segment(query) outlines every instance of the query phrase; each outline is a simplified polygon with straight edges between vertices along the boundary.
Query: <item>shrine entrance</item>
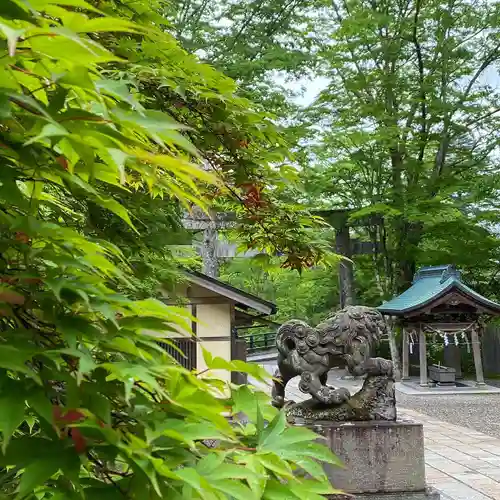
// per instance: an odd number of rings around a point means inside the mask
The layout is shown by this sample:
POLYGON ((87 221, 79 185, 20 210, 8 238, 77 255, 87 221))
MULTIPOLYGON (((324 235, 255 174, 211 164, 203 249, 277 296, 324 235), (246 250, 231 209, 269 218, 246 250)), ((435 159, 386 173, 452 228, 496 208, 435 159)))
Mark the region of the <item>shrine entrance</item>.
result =
POLYGON ((485 323, 489 318, 500 315, 500 305, 484 297, 463 283, 460 272, 452 265, 421 268, 416 274, 411 287, 400 295, 378 307, 384 315, 395 317, 402 328, 402 381, 410 380, 410 354, 418 343, 421 387, 429 387, 429 379, 439 385, 455 384, 456 379, 460 379, 462 374, 460 362, 460 347, 473 352, 475 370, 476 386, 485 386, 481 352, 481 338, 485 323), (436 366, 428 367, 427 358, 427 350, 428 342, 440 342, 444 343, 446 367, 436 366))

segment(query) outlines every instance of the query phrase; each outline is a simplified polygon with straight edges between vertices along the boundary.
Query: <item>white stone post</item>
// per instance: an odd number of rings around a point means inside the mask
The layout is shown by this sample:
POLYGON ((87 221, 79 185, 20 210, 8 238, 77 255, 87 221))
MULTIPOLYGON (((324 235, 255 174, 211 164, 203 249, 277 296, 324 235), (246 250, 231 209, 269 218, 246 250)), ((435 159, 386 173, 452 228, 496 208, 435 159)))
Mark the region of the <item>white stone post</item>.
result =
POLYGON ((217 252, 218 244, 218 230, 215 211, 211 210, 207 219, 206 222, 203 233, 203 240, 201 252, 203 267, 203 273, 213 278, 218 278, 219 274, 219 264, 217 252))

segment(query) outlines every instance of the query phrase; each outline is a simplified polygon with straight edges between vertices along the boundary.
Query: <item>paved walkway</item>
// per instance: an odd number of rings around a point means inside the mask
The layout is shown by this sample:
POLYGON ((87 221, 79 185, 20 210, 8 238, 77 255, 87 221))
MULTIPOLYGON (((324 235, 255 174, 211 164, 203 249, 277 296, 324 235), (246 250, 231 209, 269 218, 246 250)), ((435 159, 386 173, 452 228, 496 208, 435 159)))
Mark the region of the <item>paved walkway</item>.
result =
POLYGON ((426 477, 428 484, 434 487, 442 493, 442 500, 500 500, 500 440, 468 428, 452 425, 412 410, 398 409, 399 416, 424 423, 426 477))
MULTIPOLYGON (((427 483, 441 492, 441 500, 500 500, 500 440, 470 428, 453 425, 410 409, 398 407, 398 417, 422 422, 424 426, 426 473, 427 483)), ((362 380, 344 380, 340 383, 339 377, 343 372, 332 370, 328 380, 337 386, 342 385, 348 387, 352 394, 362 386, 362 380)), ((297 385, 298 379, 293 379, 287 387, 287 399, 298 401, 305 399, 305 395, 299 391, 297 385)), ((274 367, 266 366, 271 374, 274 367)))

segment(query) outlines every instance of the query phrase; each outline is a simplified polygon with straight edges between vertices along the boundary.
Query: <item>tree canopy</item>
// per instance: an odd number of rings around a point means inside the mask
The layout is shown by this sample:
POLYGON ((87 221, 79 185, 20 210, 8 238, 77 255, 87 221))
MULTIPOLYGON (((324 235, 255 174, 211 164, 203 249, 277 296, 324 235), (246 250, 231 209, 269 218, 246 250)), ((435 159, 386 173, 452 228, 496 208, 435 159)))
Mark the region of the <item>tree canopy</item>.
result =
POLYGON ((494 257, 495 248, 480 222, 488 219, 494 209, 498 183, 496 152, 498 145, 498 90, 494 84, 497 64, 500 56, 498 40, 498 5, 494 2, 422 2, 418 0, 409 2, 334 2, 330 16, 323 17, 316 32, 325 42, 320 55, 324 74, 328 76, 329 84, 310 109, 311 122, 322 130, 322 139, 312 148, 317 160, 312 171, 328 190, 331 199, 357 210, 354 217, 370 214, 383 216, 373 236, 381 246, 381 258, 377 265, 389 279, 390 289, 400 291, 410 284, 417 262, 446 258, 458 264, 471 264, 468 255, 481 250, 484 260, 494 257), (458 230, 463 237, 457 243, 455 235, 458 230))
POLYGON ((498 131, 499 2, 479 1, 457 1, 443 2, 413 0, 372 2, 367 0, 272 2, 253 2, 247 10, 240 1, 213 3, 183 0, 173 4, 177 9, 173 23, 184 32, 183 44, 233 75, 255 99, 269 104, 270 91, 259 97, 261 85, 272 87, 287 101, 272 108, 286 126, 294 151, 297 170, 302 180, 301 200, 313 208, 351 208, 353 221, 372 216, 378 223, 356 228, 355 236, 372 242, 376 252, 369 258, 356 258, 355 272, 361 294, 376 301, 407 288, 418 265, 452 262, 464 268, 472 283, 487 294, 497 294, 494 277, 498 268, 498 131), (301 105, 280 89, 279 82, 288 79, 299 93, 302 84, 318 88, 317 97, 301 105), (197 23, 197 35, 191 35, 193 23, 197 23))

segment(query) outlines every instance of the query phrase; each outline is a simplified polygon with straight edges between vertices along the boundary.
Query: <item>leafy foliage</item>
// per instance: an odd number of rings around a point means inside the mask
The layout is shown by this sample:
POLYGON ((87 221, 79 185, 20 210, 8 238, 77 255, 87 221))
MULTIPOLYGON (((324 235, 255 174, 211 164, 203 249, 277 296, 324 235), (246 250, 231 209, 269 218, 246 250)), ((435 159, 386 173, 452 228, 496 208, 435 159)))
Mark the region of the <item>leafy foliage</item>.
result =
MULTIPOLYGON (((151 108, 166 112, 182 125, 182 132, 198 150, 205 170, 215 173, 221 182, 207 193, 214 210, 234 212, 238 223, 235 227, 236 238, 248 246, 283 256, 282 263, 287 267, 298 269, 330 258, 331 249, 312 232, 321 226, 321 222, 310 215, 305 206, 297 204, 297 197, 289 195, 296 192, 297 173, 290 165, 290 150, 283 129, 276 126, 275 117, 262 105, 256 105, 246 97, 254 95, 247 92, 245 97, 235 93, 236 83, 207 65, 201 79, 196 66, 190 71, 172 71, 170 66, 164 66, 164 55, 158 43, 151 45, 141 44, 141 52, 129 41, 110 39, 105 42, 116 47, 116 51, 135 63, 126 72, 126 79, 132 78, 134 84, 151 108)), ((129 5, 125 9, 121 2, 106 1, 109 10, 117 11, 133 19, 151 16, 150 23, 157 22, 158 12, 171 8, 159 0, 151 3, 151 13, 129 5)), ((171 46, 164 46, 171 58, 171 46)))
MULTIPOLYGON (((157 29, 147 3, 134 2, 133 16, 123 15, 121 4, 74 0, 2 0, 0 8, 0 249, 0 387, 2 400, 0 465, 4 468, 0 480, 3 498, 44 499, 198 498, 202 499, 249 498, 318 498, 333 491, 316 459, 337 463, 310 430, 286 427, 283 416, 268 406, 266 398, 247 387, 226 387, 221 381, 182 369, 157 342, 170 343, 180 328, 189 329, 190 319, 183 308, 167 307, 134 287, 136 264, 145 262, 137 249, 156 257, 161 254, 140 231, 154 227, 175 228, 180 213, 176 204, 207 206, 207 196, 226 182, 194 164, 200 154, 185 132, 185 125, 163 110, 155 109, 137 77, 152 81, 161 67, 161 80, 154 84, 176 89, 182 80, 185 94, 232 104, 228 117, 239 123, 246 116, 229 80, 182 51, 171 36, 157 29), (250 416, 256 424, 227 420, 241 413, 250 416), (207 445, 207 439, 219 443, 213 448, 207 445), (313 478, 296 475, 301 469, 313 478), (149 222, 156 215, 161 222, 149 222)), ((210 357, 206 354, 208 368, 247 371, 259 379, 264 375, 259 368, 210 357)), ((249 110, 248 119, 258 128, 258 117, 249 110)))
POLYGON ((165 7, 165 14, 170 20, 177 37, 188 51, 197 53, 216 67, 239 82, 244 92, 254 100, 263 103, 266 109, 271 110, 281 116, 288 116, 298 110, 289 99, 297 94, 287 86, 278 84, 276 76, 298 77, 310 74, 316 62, 314 55, 314 39, 304 37, 303 23, 308 23, 308 10, 311 2, 303 0, 262 2, 258 0, 246 2, 209 2, 205 0, 182 0, 168 3, 165 7))
POLYGON ((284 2, 217 3, 185 0, 170 4, 172 23, 188 49, 200 52, 210 62, 230 71, 234 78, 244 83, 245 91, 274 111, 287 127, 288 137, 293 143, 304 190, 295 199, 307 200, 312 208, 351 208, 357 221, 374 215, 381 222, 356 231, 358 236, 375 243, 379 252, 371 259, 357 259, 355 271, 361 295, 376 301, 408 286, 417 265, 452 262, 467 269, 469 282, 491 294, 498 294, 495 278, 498 269, 499 241, 496 226, 498 219, 498 79, 498 2, 451 1, 372 2, 361 0, 326 2, 319 0, 284 2), (323 91, 307 109, 297 109, 279 83, 289 78, 298 90, 302 82, 323 91), (272 100, 274 89, 287 98, 280 104, 272 100))
POLYGON ((312 42, 302 37, 300 42, 288 40, 290 32, 298 37, 303 32, 298 26, 304 17, 302 9, 308 5, 305 1, 247 2, 214 2, 185 0, 181 2, 167 2, 163 10, 178 38, 186 49, 197 54, 237 81, 244 96, 261 105, 257 109, 264 109, 266 118, 274 125, 279 122, 280 135, 270 134, 260 112, 259 117, 248 122, 249 101, 241 99, 247 121, 239 126, 231 109, 231 120, 226 120, 227 112, 210 115, 218 119, 214 124, 205 112, 206 106, 195 108, 188 102, 183 102, 179 114, 193 128, 203 132, 192 141, 202 140, 205 160, 210 167, 229 176, 231 181, 228 187, 238 203, 220 199, 215 194, 215 206, 222 210, 235 212, 240 225, 233 237, 247 247, 282 256, 285 267, 299 269, 324 261, 330 262, 331 244, 318 237, 322 234, 322 221, 311 216, 298 186, 297 156, 301 152, 295 147, 300 139, 302 129, 293 118, 299 108, 288 98, 296 94, 276 82, 279 71, 299 77, 309 73, 313 66, 312 42), (243 179, 239 172, 232 173, 234 165, 243 165, 243 179), (269 166, 262 175, 262 165, 269 166), (259 173, 255 174, 255 165, 259 165, 259 173), (226 126, 228 121, 235 124, 231 127, 226 126))
POLYGON ((227 264, 222 271, 220 278, 239 288, 256 294, 261 297, 276 303, 278 311, 274 319, 277 323, 283 322, 293 318, 300 318, 313 324, 320 323, 338 304, 338 277, 335 268, 323 266, 305 270, 301 274, 277 267, 275 262, 263 258, 249 259, 238 258, 227 264))
POLYGON ((409 285, 417 263, 452 262, 465 265, 473 264, 467 256, 488 260, 496 258, 499 243, 484 227, 484 222, 494 213, 497 220, 496 199, 498 184, 496 152, 498 144, 494 131, 498 128, 498 87, 492 84, 500 55, 498 41, 498 4, 487 2, 470 3, 464 2, 367 2, 361 0, 346 3, 334 2, 330 10, 331 16, 323 16, 315 33, 322 47, 320 56, 329 84, 310 109, 310 119, 322 137, 314 151, 310 182, 333 202, 355 209, 355 218, 377 215, 382 221, 367 234, 380 248, 379 259, 375 262, 377 274, 388 277, 384 292, 400 291, 409 285), (457 245, 456 233, 465 235, 457 245))

